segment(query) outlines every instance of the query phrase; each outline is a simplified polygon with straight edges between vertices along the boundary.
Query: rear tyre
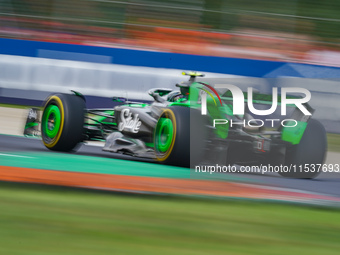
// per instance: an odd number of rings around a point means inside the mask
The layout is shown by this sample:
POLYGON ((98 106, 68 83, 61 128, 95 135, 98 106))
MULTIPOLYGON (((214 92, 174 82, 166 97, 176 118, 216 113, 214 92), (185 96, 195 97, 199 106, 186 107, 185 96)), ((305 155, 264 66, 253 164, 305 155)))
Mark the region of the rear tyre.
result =
POLYGON ((303 178, 308 179, 315 178, 320 172, 321 167, 316 164, 323 164, 324 162, 327 149, 327 140, 325 128, 323 126, 318 120, 310 119, 308 123, 305 131, 301 140, 299 144, 295 145, 290 148, 287 148, 285 163, 286 166, 292 166, 290 172, 280 172, 280 175, 286 177, 299 178, 303 178))
POLYGON ((44 144, 48 149, 58 151, 71 151, 76 147, 78 143, 82 141, 83 137, 84 116, 85 110, 85 102, 81 97, 73 95, 63 94, 55 94, 48 98, 45 104, 42 116, 41 129, 42 140, 44 144))
POLYGON ((205 136, 205 126, 199 111, 188 107, 176 106, 173 107, 165 108, 159 118, 154 133, 154 147, 156 155, 156 159, 160 162, 166 164, 185 167, 189 167, 194 165, 200 160, 204 150, 205 136))

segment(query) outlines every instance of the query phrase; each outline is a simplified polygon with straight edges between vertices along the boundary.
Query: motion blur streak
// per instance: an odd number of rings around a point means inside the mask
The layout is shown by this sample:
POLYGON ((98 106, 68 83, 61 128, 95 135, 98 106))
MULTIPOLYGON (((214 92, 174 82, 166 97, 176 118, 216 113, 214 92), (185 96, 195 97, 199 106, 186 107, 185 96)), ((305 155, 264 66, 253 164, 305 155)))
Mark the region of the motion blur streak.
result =
POLYGON ((40 0, 27 1, 13 0, 0 1, 0 33, 1 37, 26 39, 117 47, 137 48, 144 48, 194 54, 265 59, 283 60, 330 65, 340 65, 339 39, 340 33, 340 19, 337 11, 340 5, 340 0, 327 0, 319 4, 306 0, 291 0, 278 4, 268 0, 260 0, 255 2, 233 0, 229 1, 219 0, 210 1, 198 0, 177 1, 173 0, 156 1, 150 0, 122 1, 100 0, 72 1, 40 0))
MULTIPOLYGON (((340 173, 322 172, 317 180, 279 178, 277 173, 196 173, 187 168, 158 164, 149 159, 143 159, 117 153, 110 154, 102 151, 108 132, 102 127, 107 126, 114 132, 113 106, 112 97, 126 97, 130 100, 152 100, 146 92, 152 88, 176 89, 175 84, 182 81, 181 71, 198 71, 213 79, 228 78, 228 82, 242 89, 250 87, 270 95, 273 87, 296 87, 308 89, 312 95, 310 103, 316 110, 314 118, 320 120, 327 131, 328 147, 326 165, 339 164, 340 144, 340 133, 340 18, 340 0, 288 0, 284 1, 262 0, 33 0, 0 0, 0 220, 0 254, 63 254, 67 255, 112 254, 260 254, 267 255, 306 254, 310 255, 339 254, 340 222, 339 214, 340 196, 340 173), (88 133, 81 133, 86 127, 78 125, 80 132, 71 132, 76 125, 69 125, 69 131, 57 130, 63 111, 57 110, 42 118, 42 124, 34 117, 27 123, 28 105, 33 105, 35 116, 41 116, 42 102, 51 93, 70 93, 70 89, 78 91, 77 96, 60 95, 68 109, 68 124, 79 117, 78 124, 82 124, 84 104, 80 92, 86 96, 86 108, 109 107, 110 111, 99 110, 100 118, 91 120, 86 125, 88 133), (78 135, 88 138, 93 134, 92 146, 77 144, 72 152, 55 152, 46 150, 40 139, 22 137, 24 130, 32 130, 25 135, 41 133, 38 126, 49 133, 58 132, 70 135, 65 143, 78 135)), ((229 158, 248 153, 247 149, 235 147, 235 151, 221 143, 222 153, 229 158)), ((324 156, 325 149, 317 142, 317 146, 304 146, 304 150, 320 147, 324 156)), ((59 108, 52 99, 47 109, 59 108)), ((156 143, 147 142, 151 153, 156 143)), ((325 145, 326 135, 322 128, 323 135, 321 144, 325 145)), ((238 139, 247 133, 240 128, 238 139)), ((173 155, 183 156, 187 149, 173 155)), ((280 158, 286 148, 280 146, 280 158)), ((149 136, 157 132, 150 128, 149 136)), ((170 130, 163 136, 172 136, 170 130)), ((92 118, 94 111, 85 117, 92 118)))

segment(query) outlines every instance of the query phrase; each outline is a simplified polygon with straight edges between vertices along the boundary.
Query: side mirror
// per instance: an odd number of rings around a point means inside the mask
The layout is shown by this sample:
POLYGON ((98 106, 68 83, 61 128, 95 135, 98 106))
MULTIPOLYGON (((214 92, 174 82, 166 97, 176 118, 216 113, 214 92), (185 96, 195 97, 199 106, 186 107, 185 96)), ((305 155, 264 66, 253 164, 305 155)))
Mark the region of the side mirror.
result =
POLYGON ((115 102, 123 103, 127 102, 127 98, 121 97, 114 97, 111 99, 115 102))

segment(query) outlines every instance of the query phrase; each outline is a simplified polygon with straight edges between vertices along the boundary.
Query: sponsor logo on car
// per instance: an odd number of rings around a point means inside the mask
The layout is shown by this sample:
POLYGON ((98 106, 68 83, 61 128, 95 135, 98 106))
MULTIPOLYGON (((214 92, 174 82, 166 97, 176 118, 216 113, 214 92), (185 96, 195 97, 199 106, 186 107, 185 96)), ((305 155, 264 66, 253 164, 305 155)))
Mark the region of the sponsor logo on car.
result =
POLYGON ((141 122, 138 116, 138 114, 134 114, 129 110, 131 109, 123 109, 121 112, 120 116, 121 122, 119 122, 118 126, 118 130, 121 131, 125 130, 133 133, 138 133, 140 129, 141 125, 141 122))

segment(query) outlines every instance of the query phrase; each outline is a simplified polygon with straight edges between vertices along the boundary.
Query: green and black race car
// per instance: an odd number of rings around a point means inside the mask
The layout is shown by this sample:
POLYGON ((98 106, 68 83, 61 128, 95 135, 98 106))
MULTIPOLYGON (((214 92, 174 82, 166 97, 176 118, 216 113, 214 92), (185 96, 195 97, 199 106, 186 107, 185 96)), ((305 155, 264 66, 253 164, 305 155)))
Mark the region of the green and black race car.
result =
MULTIPOLYGON (((151 158, 166 164, 189 167, 193 167, 197 164, 219 163, 217 164, 258 165, 262 164, 285 165, 323 164, 327 147, 326 132, 320 122, 302 114, 298 107, 294 108, 289 122, 294 121, 295 125, 279 125, 279 127, 265 127, 264 121, 259 118, 255 119, 247 111, 242 115, 234 115, 233 110, 233 95, 229 89, 219 90, 216 85, 205 81, 201 74, 192 72, 183 74, 190 75, 190 80, 176 85, 180 91, 174 91, 170 89, 160 88, 150 90, 149 95, 155 100, 149 104, 128 101, 124 98, 116 97, 112 99, 120 104, 110 109, 86 109, 86 101, 83 95, 73 90, 73 94, 53 94, 46 99, 41 116, 35 108, 30 109, 24 132, 25 136, 41 136, 43 143, 48 149, 58 151, 70 151, 76 148, 79 142, 105 140, 104 151, 126 154, 138 157, 151 158)), ((291 166, 289 171, 279 173, 286 177, 314 178, 319 172, 300 172, 291 166)), ((274 97, 254 92, 251 99, 256 104, 269 104, 274 97)), ((305 102, 305 107, 312 113, 313 109, 305 102)), ((282 98, 278 97, 278 105, 282 98)))

